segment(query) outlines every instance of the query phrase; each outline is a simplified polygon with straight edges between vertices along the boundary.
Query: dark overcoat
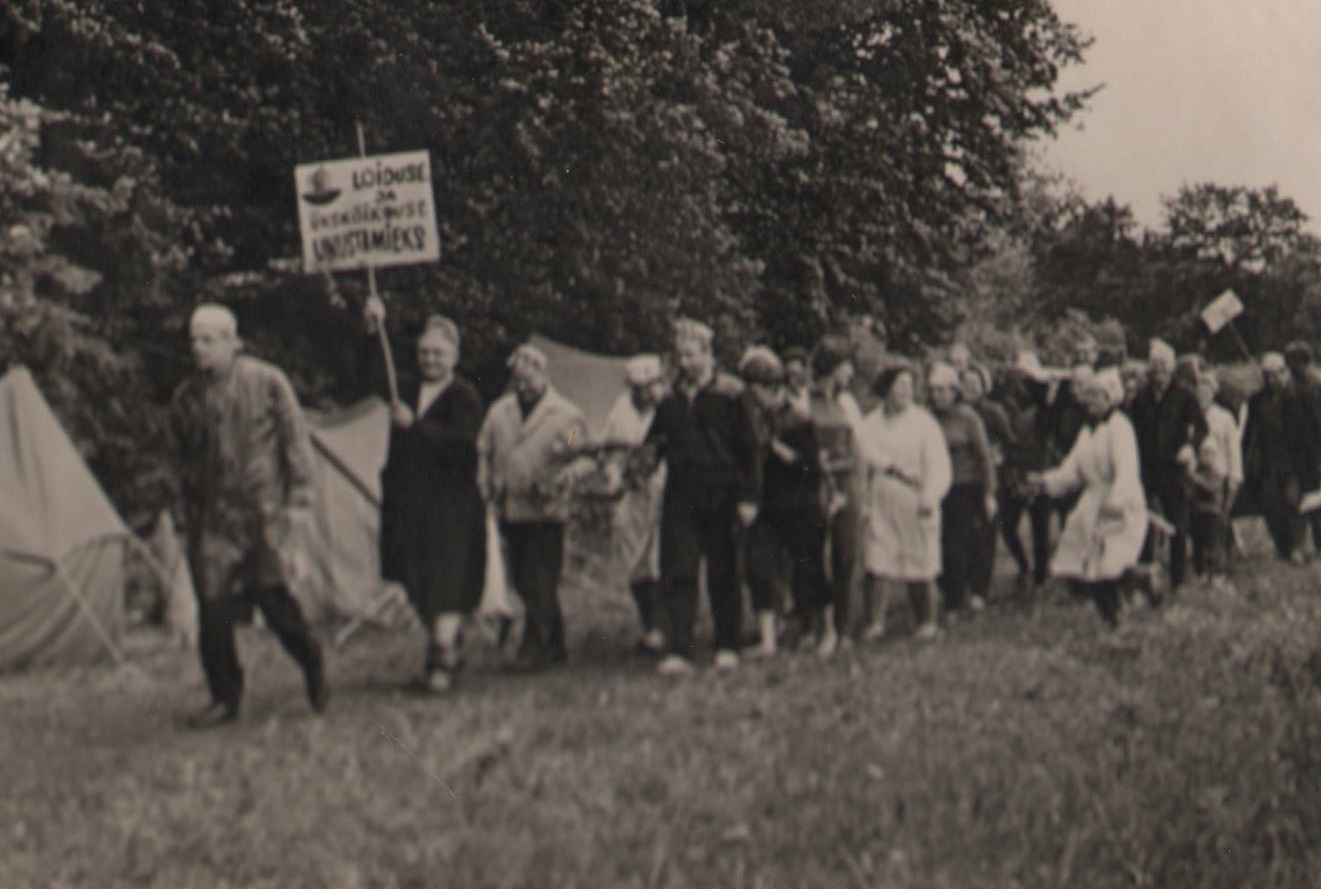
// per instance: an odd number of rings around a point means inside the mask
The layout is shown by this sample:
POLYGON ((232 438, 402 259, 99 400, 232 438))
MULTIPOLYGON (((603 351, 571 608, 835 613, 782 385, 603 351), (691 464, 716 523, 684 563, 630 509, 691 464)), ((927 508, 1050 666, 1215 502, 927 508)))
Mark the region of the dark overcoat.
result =
MULTIPOLYGON (((382 474, 382 500, 380 546, 383 577, 403 584, 423 624, 430 627, 439 614, 471 612, 480 604, 487 546, 485 508, 477 484, 477 438, 483 419, 483 404, 474 386, 457 376, 408 430, 392 426, 387 461, 382 474)), ((401 387, 400 399, 410 407, 417 407, 418 383, 401 387)))

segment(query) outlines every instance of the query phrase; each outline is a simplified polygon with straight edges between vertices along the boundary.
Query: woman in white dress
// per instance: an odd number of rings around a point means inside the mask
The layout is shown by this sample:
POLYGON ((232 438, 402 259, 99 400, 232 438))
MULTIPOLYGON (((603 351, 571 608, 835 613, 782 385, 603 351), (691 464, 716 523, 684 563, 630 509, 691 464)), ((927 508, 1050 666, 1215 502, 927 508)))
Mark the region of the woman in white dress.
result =
POLYGON ((875 393, 883 399, 881 405, 863 419, 856 401, 846 392, 839 396, 840 409, 854 431, 857 449, 868 470, 863 522, 863 554, 872 622, 864 637, 873 640, 884 636, 886 607, 891 586, 906 585, 919 624, 915 637, 926 641, 938 636, 938 599, 935 580, 941 569, 940 531, 941 527, 940 503, 950 488, 952 471, 947 446, 939 424, 929 412, 914 403, 914 378, 912 370, 902 365, 884 369, 874 384, 875 393))
POLYGON ((1110 368, 1089 378, 1081 394, 1090 419, 1081 431, 1070 453, 1060 466, 1030 479, 1037 490, 1054 498, 1081 489, 1081 497, 1063 529, 1051 567, 1053 574, 1068 579, 1075 592, 1091 596, 1103 620, 1112 627, 1118 624, 1121 580, 1137 563, 1148 530, 1147 504, 1140 477, 1139 457, 1134 430, 1128 418, 1119 409, 1125 390, 1118 370, 1110 368))

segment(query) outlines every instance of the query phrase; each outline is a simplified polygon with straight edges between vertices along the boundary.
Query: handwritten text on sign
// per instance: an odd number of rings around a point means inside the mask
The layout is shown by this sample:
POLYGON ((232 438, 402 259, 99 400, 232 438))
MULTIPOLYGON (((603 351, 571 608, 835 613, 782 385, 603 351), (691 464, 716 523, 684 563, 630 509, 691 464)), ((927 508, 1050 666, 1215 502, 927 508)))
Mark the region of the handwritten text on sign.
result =
POLYGON ((438 261, 439 245, 428 152, 420 151, 299 165, 295 174, 305 270, 310 272, 348 270, 438 261))

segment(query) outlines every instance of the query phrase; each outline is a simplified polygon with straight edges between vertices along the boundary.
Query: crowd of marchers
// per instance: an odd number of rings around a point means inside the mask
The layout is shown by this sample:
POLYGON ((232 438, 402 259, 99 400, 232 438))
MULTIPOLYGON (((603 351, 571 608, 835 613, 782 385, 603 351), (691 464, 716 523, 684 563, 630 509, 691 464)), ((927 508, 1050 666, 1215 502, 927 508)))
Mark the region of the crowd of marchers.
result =
MULTIPOLYGON (((1321 467, 1321 392, 1306 343, 1261 356, 1263 386, 1248 398, 1221 392, 1216 371, 1156 340, 1145 363, 1112 361, 1087 337, 1076 343, 1072 367, 1050 370, 1026 352, 1013 364, 991 367, 958 344, 924 364, 892 360, 867 381, 858 380, 849 340, 827 336, 811 350, 749 347, 732 373, 716 367, 712 329, 694 319, 677 319, 670 353, 637 355, 626 363, 627 384, 599 430, 552 383, 546 355, 530 344, 512 351, 508 391, 487 408, 473 385, 456 374, 462 335, 453 320, 433 315, 416 341, 417 376, 401 381, 391 403, 389 452, 382 477, 380 544, 382 576, 401 584, 428 637, 418 685, 435 694, 449 690, 462 666, 462 626, 481 602, 492 550, 525 608, 512 670, 549 669, 568 660, 559 589, 575 492, 586 478, 612 498, 612 553, 628 579, 640 623, 638 646, 665 676, 694 671, 701 570, 713 624, 714 670, 736 670, 744 659, 774 657, 787 633, 825 658, 844 645, 883 639, 891 594, 902 588, 912 605, 916 639, 937 640, 950 620, 985 608, 1000 540, 1017 565, 1019 594, 1028 595, 1053 575, 1093 603, 1107 626, 1117 626, 1124 607, 1177 591, 1190 576, 1222 588, 1234 549, 1233 514, 1247 510, 1263 515, 1280 559, 1298 562, 1309 518, 1315 550, 1321 551, 1321 467), (1152 562, 1168 564, 1168 583, 1153 581, 1152 562), (757 626, 744 634, 745 593, 757 626)), ((244 688, 233 628, 256 608, 305 673, 310 703, 320 712, 330 698, 322 651, 289 590, 291 528, 312 497, 310 444, 292 387, 276 367, 243 354, 234 315, 210 304, 195 311, 189 330, 197 370, 175 394, 172 428, 180 482, 178 509, 199 604, 199 651, 212 700, 191 722, 208 727, 237 719, 244 688)), ((364 310, 368 329, 384 328, 385 304, 372 298, 364 310)))

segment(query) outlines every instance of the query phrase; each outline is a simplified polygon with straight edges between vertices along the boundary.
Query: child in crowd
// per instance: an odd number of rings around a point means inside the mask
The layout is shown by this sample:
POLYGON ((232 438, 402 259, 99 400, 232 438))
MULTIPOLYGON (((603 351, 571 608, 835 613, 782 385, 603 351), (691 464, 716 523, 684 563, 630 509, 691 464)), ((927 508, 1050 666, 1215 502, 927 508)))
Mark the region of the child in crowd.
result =
POLYGON ((1198 448, 1196 463, 1190 467, 1193 485, 1191 528, 1194 573, 1200 578, 1218 586, 1225 584, 1227 530, 1227 507, 1228 473, 1225 458, 1214 438, 1209 435, 1198 448))

